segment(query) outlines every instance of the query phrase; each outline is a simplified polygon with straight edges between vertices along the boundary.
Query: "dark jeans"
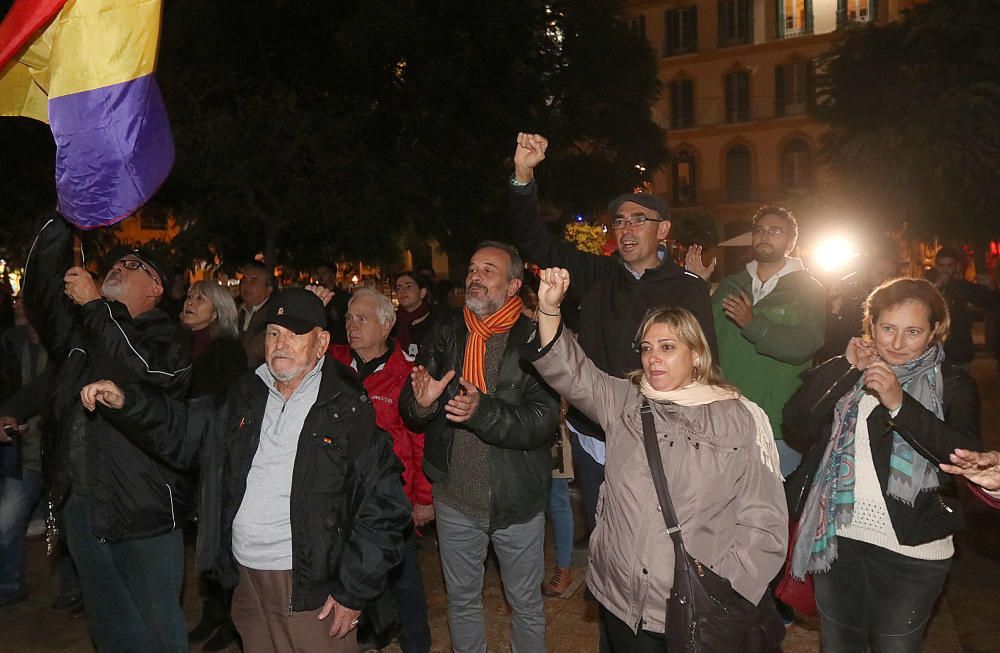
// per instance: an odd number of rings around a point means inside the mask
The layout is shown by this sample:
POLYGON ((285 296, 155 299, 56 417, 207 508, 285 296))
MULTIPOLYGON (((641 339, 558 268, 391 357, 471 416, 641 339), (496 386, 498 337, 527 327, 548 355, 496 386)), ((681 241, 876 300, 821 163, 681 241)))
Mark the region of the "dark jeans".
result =
POLYGON ((874 653, 920 653, 924 631, 951 565, 951 560, 928 561, 911 558, 864 542, 838 537, 838 555, 829 572, 815 575, 815 596, 821 620, 821 642, 823 653, 865 653, 870 645, 874 653))
POLYGON ((593 532, 596 525, 596 509, 600 487, 604 480, 604 465, 599 463, 581 447, 577 437, 572 437, 572 452, 576 478, 581 493, 588 534, 593 532))
MULTIPOLYGON (((578 437, 571 437, 575 476, 581 493, 588 535, 596 528, 596 509, 600 488, 604 480, 604 465, 600 464, 587 452, 580 446, 578 437)), ((610 653, 612 649, 609 642, 603 619, 599 624, 600 637, 599 646, 599 653, 610 653)))
POLYGON ((41 472, 32 470, 24 469, 20 480, 10 477, 0 477, 0 600, 10 599, 26 593, 25 580, 26 559, 25 554, 26 549, 25 540, 29 521, 33 510, 39 499, 43 482, 41 472))
POLYGON ((664 635, 641 630, 634 634, 630 627, 613 615, 602 606, 601 611, 602 620, 610 643, 610 650, 616 653, 662 653, 665 649, 664 635))
POLYGON ((78 571, 91 639, 101 653, 134 652, 171 653, 188 651, 187 630, 180 602, 184 560, 183 537, 179 530, 153 537, 114 543, 103 543, 92 534, 89 518, 89 498, 71 495, 61 512, 69 548, 78 571))
POLYGON ((405 541, 402 560, 389 574, 389 581, 398 612, 400 624, 400 647, 404 653, 426 653, 430 651, 431 639, 423 581, 419 565, 416 537, 411 530, 405 541))

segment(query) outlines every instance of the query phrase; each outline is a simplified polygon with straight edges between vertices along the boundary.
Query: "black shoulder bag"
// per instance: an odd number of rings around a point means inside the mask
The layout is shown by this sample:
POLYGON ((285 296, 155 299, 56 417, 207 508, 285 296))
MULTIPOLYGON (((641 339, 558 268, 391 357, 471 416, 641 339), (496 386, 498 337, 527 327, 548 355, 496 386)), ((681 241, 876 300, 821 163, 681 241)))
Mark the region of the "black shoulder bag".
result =
POLYGON ((735 591, 730 582, 687 553, 682 540, 679 523, 669 495, 653 421, 652 409, 645 399, 640 411, 643 426, 645 451, 666 528, 673 542, 675 555, 673 585, 668 601, 666 619, 666 640, 668 653, 760 653, 777 650, 784 637, 785 628, 768 591, 756 606, 735 591))

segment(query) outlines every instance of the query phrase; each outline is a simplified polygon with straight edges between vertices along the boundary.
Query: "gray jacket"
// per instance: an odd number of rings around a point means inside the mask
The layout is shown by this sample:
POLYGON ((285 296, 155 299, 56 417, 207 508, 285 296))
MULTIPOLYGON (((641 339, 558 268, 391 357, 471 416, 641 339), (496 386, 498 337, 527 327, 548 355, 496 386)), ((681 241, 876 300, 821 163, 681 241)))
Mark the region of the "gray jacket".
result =
MULTIPOLYGON (((756 604, 785 561, 787 542, 787 513, 781 478, 762 463, 753 417, 738 399, 688 407, 651 401, 669 488, 687 552, 730 581, 736 591, 756 604)), ((533 363, 550 386, 603 428, 607 436, 607 461, 597 509, 597 524, 590 541, 587 584, 601 605, 634 629, 663 632, 667 601, 673 581, 673 549, 663 521, 642 444, 643 437, 639 409, 643 399, 634 383, 604 374, 588 359, 570 332, 563 330, 533 363)))

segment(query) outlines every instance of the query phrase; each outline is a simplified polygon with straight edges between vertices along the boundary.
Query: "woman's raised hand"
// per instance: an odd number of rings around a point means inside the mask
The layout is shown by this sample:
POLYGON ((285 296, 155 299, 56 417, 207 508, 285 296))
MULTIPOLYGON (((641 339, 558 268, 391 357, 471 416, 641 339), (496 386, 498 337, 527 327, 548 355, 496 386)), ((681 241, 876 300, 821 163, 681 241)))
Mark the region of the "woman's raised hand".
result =
POLYGON ((863 371, 874 361, 878 359, 878 355, 874 344, 860 337, 852 337, 847 346, 845 352, 845 356, 849 363, 856 368, 863 371))
POLYGON ((540 281, 538 294, 539 308, 543 313, 556 313, 569 288, 570 282, 570 275, 567 270, 560 268, 547 268, 540 271, 540 281))

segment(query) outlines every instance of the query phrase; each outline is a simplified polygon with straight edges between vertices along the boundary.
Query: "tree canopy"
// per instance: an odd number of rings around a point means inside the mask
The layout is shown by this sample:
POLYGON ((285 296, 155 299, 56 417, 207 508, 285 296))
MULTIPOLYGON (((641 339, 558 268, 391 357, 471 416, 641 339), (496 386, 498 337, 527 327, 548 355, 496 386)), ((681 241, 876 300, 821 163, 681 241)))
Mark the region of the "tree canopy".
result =
POLYGON ((996 231, 1000 221, 996 208, 1000 199, 1000 40, 1000 3, 996 0, 934 0, 911 9, 900 22, 851 30, 821 67, 819 116, 831 126, 824 145, 825 154, 847 195, 890 223, 908 223, 916 236, 973 239, 996 231))
POLYGON ((172 205, 190 228, 177 244, 191 256, 212 241, 232 260, 242 260, 261 248, 273 259, 311 264, 342 256, 393 261, 403 248, 435 236, 449 252, 465 255, 480 237, 507 237, 505 185, 517 131, 537 131, 551 138, 549 159, 540 172, 547 199, 570 211, 591 212, 633 183, 636 162, 653 169, 666 159, 664 132, 650 119, 650 106, 659 93, 655 58, 647 43, 624 26, 621 0, 513 0, 503 3, 472 3, 456 0, 236 1, 175 0, 166 4, 158 74, 174 127, 178 153, 176 168, 157 201, 172 205))

